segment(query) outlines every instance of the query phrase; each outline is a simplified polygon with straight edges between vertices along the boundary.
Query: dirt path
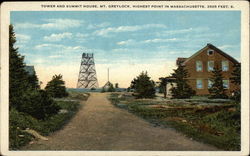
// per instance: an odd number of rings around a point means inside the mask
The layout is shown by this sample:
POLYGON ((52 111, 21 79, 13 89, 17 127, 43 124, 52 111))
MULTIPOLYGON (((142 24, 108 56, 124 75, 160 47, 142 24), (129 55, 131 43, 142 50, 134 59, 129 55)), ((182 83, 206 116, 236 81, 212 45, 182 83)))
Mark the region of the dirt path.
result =
POLYGON ((191 140, 183 135, 171 129, 162 128, 158 127, 154 127, 149 123, 130 113, 115 107, 106 98, 107 94, 101 93, 92 93, 88 100, 68 125, 67 125, 61 130, 48 137, 49 141, 38 141, 31 145, 26 146, 23 150, 156 150, 171 151, 175 150, 179 151, 188 150, 219 150, 214 147, 191 140))

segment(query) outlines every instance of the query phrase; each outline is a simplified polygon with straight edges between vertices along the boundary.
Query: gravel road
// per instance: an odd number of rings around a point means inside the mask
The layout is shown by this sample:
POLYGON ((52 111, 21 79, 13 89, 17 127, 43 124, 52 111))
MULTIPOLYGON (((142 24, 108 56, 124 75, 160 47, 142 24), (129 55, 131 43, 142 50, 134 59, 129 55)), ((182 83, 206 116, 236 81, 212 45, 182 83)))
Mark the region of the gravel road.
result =
POLYGON ((83 106, 75 116, 63 129, 56 132, 48 137, 49 141, 41 141, 43 140, 36 141, 32 144, 26 146, 21 150, 112 150, 139 151, 143 150, 162 151, 209 151, 220 150, 212 146, 204 144, 190 139, 172 129, 156 127, 140 118, 124 110, 114 107, 107 99, 107 93, 91 93, 91 95, 86 102, 82 102, 83 106))

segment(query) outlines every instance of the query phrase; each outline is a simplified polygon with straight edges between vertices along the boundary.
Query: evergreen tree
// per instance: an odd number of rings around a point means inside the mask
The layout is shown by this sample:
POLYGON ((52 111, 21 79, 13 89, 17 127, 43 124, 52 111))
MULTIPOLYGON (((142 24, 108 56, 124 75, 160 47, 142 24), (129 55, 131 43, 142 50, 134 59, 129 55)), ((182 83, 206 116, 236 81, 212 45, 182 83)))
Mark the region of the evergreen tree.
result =
POLYGON ((223 83, 222 70, 221 70, 217 67, 216 66, 212 72, 212 77, 210 79, 212 82, 212 86, 208 89, 210 93, 210 98, 227 98, 227 96, 225 92, 225 87, 224 89, 223 83))
POLYGON ((60 98, 68 96, 68 93, 66 91, 65 83, 62 79, 62 75, 60 73, 59 75, 55 75, 53 76, 51 81, 48 82, 45 88, 46 92, 50 95, 55 98, 60 98))
POLYGON ((16 39, 14 31, 13 25, 10 25, 9 28, 9 93, 10 107, 20 105, 22 101, 20 99, 23 95, 24 91, 28 89, 28 73, 25 71, 24 66, 25 68, 24 60, 24 56, 21 56, 18 52, 18 48, 15 48, 14 45, 16 43, 16 39))
POLYGON ((26 113, 38 119, 43 119, 52 115, 53 114, 57 113, 58 109, 58 107, 48 96, 44 91, 40 90, 39 91, 38 79, 35 73, 33 74, 35 75, 29 75, 25 70, 24 57, 19 54, 18 50, 19 49, 14 47, 16 40, 13 26, 11 24, 9 27, 9 92, 10 110, 12 109, 16 109, 17 111, 26 113))
POLYGON ((159 78, 160 82, 159 87, 160 91, 159 92, 164 94, 164 98, 166 98, 167 93, 166 88, 167 83, 167 79, 163 77, 159 78))
POLYGON ((175 72, 170 76, 175 79, 174 82, 176 83, 176 87, 173 86, 170 90, 172 93, 173 98, 177 98, 180 99, 185 98, 189 98, 194 95, 195 95, 195 91, 189 86, 187 78, 188 78, 188 73, 184 66, 183 65, 179 65, 177 69, 173 71, 175 72))
POLYGON ((31 88, 36 89, 40 89, 39 81, 35 71, 34 70, 34 74, 30 75, 28 75, 28 83, 29 83, 31 88))
POLYGON ((117 83, 115 83, 115 88, 119 88, 119 84, 117 83))
POLYGON ((130 87, 131 89, 135 89, 135 93, 138 93, 135 95, 139 98, 151 98, 155 97, 155 84, 153 80, 150 80, 150 78, 147 74, 147 72, 142 72, 141 74, 134 79, 133 80, 131 83, 130 87))
POLYGON ((239 89, 238 89, 233 92, 233 96, 232 97, 235 101, 240 102, 241 100, 241 87, 240 89, 241 81, 241 64, 236 64, 234 67, 234 69, 232 73, 232 77, 230 79, 234 84, 239 86, 239 89))
POLYGON ((237 85, 240 85, 241 83, 241 64, 236 64, 234 67, 234 69, 232 73, 232 77, 229 79, 232 80, 233 83, 237 85))

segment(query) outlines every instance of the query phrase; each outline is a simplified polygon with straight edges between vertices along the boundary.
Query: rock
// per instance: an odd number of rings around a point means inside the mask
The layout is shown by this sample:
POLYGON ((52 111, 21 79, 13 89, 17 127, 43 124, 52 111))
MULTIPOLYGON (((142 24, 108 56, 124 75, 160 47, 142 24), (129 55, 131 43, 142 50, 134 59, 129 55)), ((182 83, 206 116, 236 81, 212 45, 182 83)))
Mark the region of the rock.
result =
POLYGON ((187 120, 182 120, 183 123, 187 123, 187 120))
POLYGON ((59 114, 63 114, 68 113, 68 110, 64 109, 60 109, 59 112, 59 114))
POLYGON ((85 93, 82 93, 83 96, 88 97, 89 95, 85 93))
POLYGON ((49 139, 41 135, 37 132, 34 130, 26 128, 28 129, 24 130, 26 132, 32 135, 36 138, 47 141, 49 139))

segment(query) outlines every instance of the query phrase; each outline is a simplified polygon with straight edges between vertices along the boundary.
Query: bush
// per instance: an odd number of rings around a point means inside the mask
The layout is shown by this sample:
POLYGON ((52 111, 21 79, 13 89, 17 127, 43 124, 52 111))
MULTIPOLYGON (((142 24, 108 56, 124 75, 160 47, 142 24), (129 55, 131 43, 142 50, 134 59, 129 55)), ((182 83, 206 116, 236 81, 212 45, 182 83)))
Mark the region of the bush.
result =
POLYGON ((115 87, 114 89, 113 84, 110 84, 110 85, 107 90, 107 92, 115 92, 115 87))
POLYGON ((143 72, 138 76, 131 82, 131 86, 130 87, 131 89, 135 89, 135 94, 136 92, 135 96, 138 98, 151 98, 155 97, 155 84, 153 80, 150 80, 150 78, 147 74, 147 72, 143 72))
POLYGON ((106 92, 105 88, 103 86, 101 92, 102 93, 106 92))
MULTIPOLYGON (((29 127, 31 127, 31 125, 35 125, 39 126, 37 120, 28 115, 27 114, 18 112, 17 110, 13 108, 13 109, 10 110, 9 117, 9 140, 10 138, 9 143, 10 149, 17 149, 22 146, 28 143, 32 138, 33 137, 29 134, 23 131, 25 129, 29 127)), ((38 127, 35 128, 39 129, 38 127)))
POLYGON ((65 83, 62 79, 62 75, 58 74, 60 75, 55 75, 53 76, 51 81, 48 82, 45 88, 45 89, 48 93, 49 94, 53 97, 56 98, 60 98, 68 96, 68 93, 66 91, 65 83))
POLYGON ((37 91, 31 90, 33 91, 27 91, 22 97, 22 104, 18 106, 17 107, 18 111, 20 111, 28 114, 32 116, 37 119, 43 119, 47 118, 58 112, 59 108, 59 107, 53 100, 45 91, 41 90, 35 90, 37 91))
POLYGON ((18 149, 26 144, 30 141, 32 140, 33 136, 32 136, 24 131, 27 128, 32 129, 36 131, 42 135, 49 135, 50 133, 60 129, 66 124, 77 111, 78 110, 80 105, 79 102, 59 101, 58 100, 57 105, 61 107, 59 108, 67 110, 67 113, 59 113, 51 116, 45 120, 39 120, 33 117, 26 113, 20 112, 13 108, 10 110, 9 129, 10 134, 9 139, 10 139, 9 143, 10 149, 18 149))
POLYGON ((230 98, 235 101, 239 103, 241 102, 241 90, 239 89, 234 91, 232 96, 230 98))

